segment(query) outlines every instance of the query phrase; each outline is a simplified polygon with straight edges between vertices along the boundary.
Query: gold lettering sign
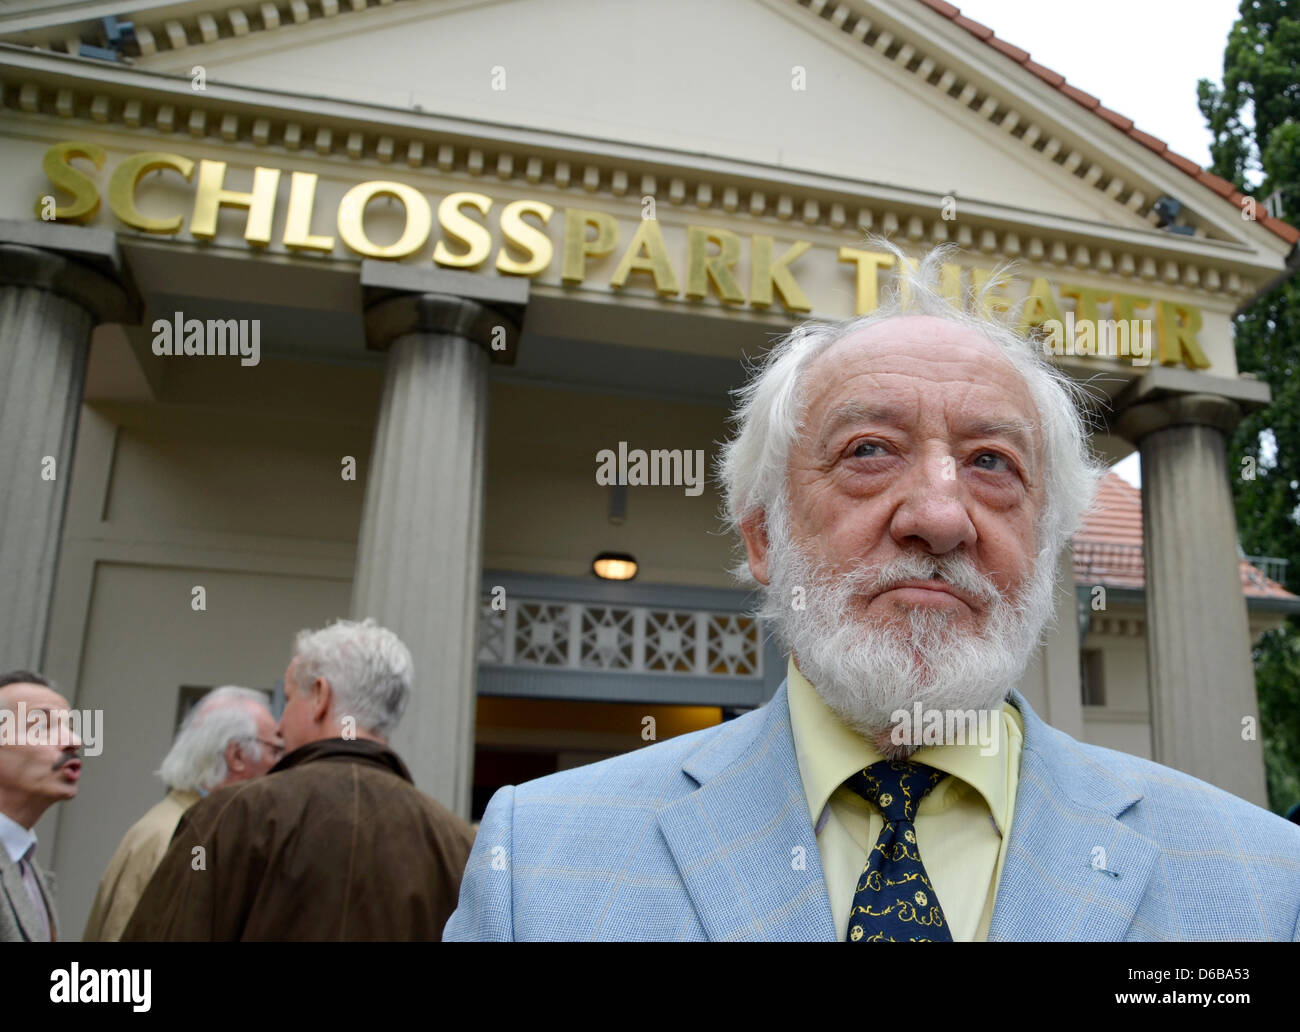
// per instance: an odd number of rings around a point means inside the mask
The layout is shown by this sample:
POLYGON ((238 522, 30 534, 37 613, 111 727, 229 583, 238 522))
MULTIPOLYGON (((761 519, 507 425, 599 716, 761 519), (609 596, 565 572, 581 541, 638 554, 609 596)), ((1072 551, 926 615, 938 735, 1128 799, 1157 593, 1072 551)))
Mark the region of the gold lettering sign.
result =
MULTIPOLYGON (((100 199, 98 187, 92 178, 70 164, 72 159, 79 158, 91 161, 97 170, 102 169, 106 159, 103 149, 90 143, 67 142, 56 144, 48 150, 43 161, 43 169, 52 185, 72 195, 73 201, 67 205, 55 207, 55 220, 84 223, 92 219, 99 209, 100 199)), ((44 195, 36 199, 35 211, 38 218, 42 217, 45 204, 44 195)))
POLYGON ((111 177, 109 187, 110 206, 117 218, 128 226, 147 232, 159 234, 174 234, 180 231, 184 219, 179 213, 169 218, 147 217, 137 209, 135 198, 141 180, 146 174, 164 169, 174 169, 187 181, 191 180, 195 166, 193 162, 181 156, 162 152, 147 152, 129 157, 120 162, 111 177))
POLYGON ((543 226, 547 225, 554 211, 552 206, 541 201, 519 200, 506 205, 501 214, 500 228, 507 245, 512 245, 529 256, 519 261, 509 256, 507 247, 502 247, 498 254, 496 266, 499 271, 522 276, 534 276, 544 271, 551 263, 554 252, 554 246, 549 236, 523 220, 523 215, 530 214, 538 216, 543 226))
POLYGON ((316 185, 319 177, 315 174, 295 171, 292 175, 288 214, 283 241, 286 247, 295 251, 317 251, 330 254, 334 248, 334 236, 312 235, 311 230, 316 185))
POLYGON ((199 163, 199 177, 194 208, 190 224, 190 234, 201 239, 212 240, 216 236, 218 212, 222 205, 248 209, 244 238, 251 244, 264 247, 271 242, 272 219, 281 170, 261 167, 255 168, 251 193, 226 189, 224 184, 227 168, 226 162, 205 160, 199 163))
MULTIPOLYGON (((653 288, 658 296, 768 309, 778 302, 790 314, 810 314, 814 307, 799 281, 798 262, 814 245, 805 239, 778 243, 774 236, 757 232, 747 240, 733 231, 715 226, 674 227, 672 241, 665 238, 663 225, 643 211, 631 238, 621 246, 620 220, 608 211, 566 207, 562 220, 552 220, 556 209, 540 199, 515 199, 498 209, 492 196, 468 191, 450 193, 436 202, 438 235, 430 249, 436 214, 426 195, 404 182, 373 180, 352 185, 338 202, 331 234, 326 211, 316 211, 318 174, 289 169, 288 199, 280 242, 287 251, 334 254, 339 241, 354 254, 384 260, 424 259, 445 267, 482 271, 488 263, 500 274, 537 277, 553 269, 559 250, 559 280, 578 287, 601 275, 613 291, 653 288), (376 242, 385 232, 397 234, 392 243, 376 242), (493 260, 494 224, 501 241, 493 260), (741 269, 748 258, 748 284, 741 269)), ((1018 331, 1050 333, 1060 355, 1119 357, 1102 347, 1101 330, 1123 330, 1131 340, 1139 324, 1156 329, 1154 350, 1144 336, 1143 354, 1166 364, 1206 370, 1211 365, 1198 340, 1203 315, 1195 306, 1068 282, 1055 289, 1045 276, 1033 278, 1024 296, 1016 295, 1006 277, 991 285, 992 269, 945 264, 941 271, 940 293, 957 302, 965 296, 964 284, 983 293, 986 309, 1009 309, 1019 304, 1018 331), (1073 302, 1063 318, 1061 298, 1073 302), (1108 305, 1114 318, 1103 318, 1103 305, 1108 305)), ((243 239, 261 248, 271 244, 283 170, 258 166, 251 171, 251 190, 230 187, 226 162, 191 159, 176 153, 149 151, 123 157, 108 177, 109 208, 121 225, 146 233, 177 236, 185 227, 185 213, 146 214, 138 205, 144 179, 157 172, 195 185, 187 232, 199 240, 216 239, 222 207, 245 210, 243 239)), ((99 173, 107 162, 103 148, 89 142, 69 141, 50 146, 41 163, 54 192, 36 198, 36 216, 80 223, 92 221, 100 210, 100 187, 95 177, 73 161, 86 161, 99 173)), ((837 263, 852 266, 854 314, 869 313, 879 305, 881 272, 894 268, 894 255, 845 246, 838 248, 837 263)), ((235 180, 248 180, 248 171, 236 171, 235 180)))
POLYGON ((357 253, 366 257, 396 260, 409 256, 422 248, 430 235, 432 227, 432 214, 427 200, 417 191, 405 184, 387 181, 370 181, 351 188, 340 201, 338 212, 338 231, 345 244, 357 253), (404 229, 398 240, 389 245, 374 244, 365 232, 364 215, 367 204, 377 197, 392 197, 403 202, 406 218, 404 229))

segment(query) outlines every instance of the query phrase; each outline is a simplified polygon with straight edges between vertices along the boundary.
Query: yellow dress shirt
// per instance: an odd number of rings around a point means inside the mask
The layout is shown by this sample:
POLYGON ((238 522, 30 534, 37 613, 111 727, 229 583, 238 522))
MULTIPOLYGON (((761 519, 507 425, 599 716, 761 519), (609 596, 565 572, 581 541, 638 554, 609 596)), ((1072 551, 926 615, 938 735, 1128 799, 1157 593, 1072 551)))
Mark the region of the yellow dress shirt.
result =
MULTIPOLYGON (((1016 801, 1024 724, 1016 708, 1004 702, 1000 720, 991 724, 993 752, 985 757, 980 742, 923 746, 911 758, 950 773, 920 802, 915 822, 918 848, 954 941, 986 941, 1016 801)), ((838 939, 845 942, 852 900, 870 849, 882 830, 883 820, 877 809, 842 784, 852 774, 884 758, 873 744, 846 726, 799 671, 791 657, 788 668, 788 698, 796 756, 821 859, 838 939)))

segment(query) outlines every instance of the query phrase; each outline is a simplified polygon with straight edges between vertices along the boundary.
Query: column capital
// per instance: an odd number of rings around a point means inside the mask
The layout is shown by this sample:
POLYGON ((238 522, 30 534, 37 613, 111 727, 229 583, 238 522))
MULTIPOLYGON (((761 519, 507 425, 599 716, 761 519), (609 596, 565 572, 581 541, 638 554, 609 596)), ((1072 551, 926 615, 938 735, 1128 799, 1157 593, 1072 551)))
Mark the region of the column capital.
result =
POLYGON ((53 223, 0 220, 0 285, 24 286, 44 290, 66 298, 85 308, 97 323, 114 322, 133 324, 140 320, 142 305, 129 271, 124 262, 115 236, 111 231, 53 223))
POLYGON ((1127 407, 1117 414, 1114 424, 1117 434, 1137 445, 1150 433, 1178 426, 1205 426, 1220 430, 1226 438, 1233 432, 1243 415, 1242 406, 1234 400, 1213 394, 1196 393, 1168 397, 1139 403, 1127 407))
POLYGON ((529 281, 519 277, 499 277, 435 268, 424 268, 368 259, 362 263, 361 279, 368 348, 385 351, 396 338, 411 333, 450 334, 462 337, 482 347, 492 362, 513 365, 529 293, 529 281))
POLYGON ((1169 367, 1153 366, 1145 375, 1129 384, 1116 398, 1107 419, 1109 431, 1135 445, 1148 433, 1173 426, 1188 425, 1211 426, 1229 436, 1245 413, 1269 405, 1272 393, 1267 383, 1250 377, 1220 377, 1169 367))

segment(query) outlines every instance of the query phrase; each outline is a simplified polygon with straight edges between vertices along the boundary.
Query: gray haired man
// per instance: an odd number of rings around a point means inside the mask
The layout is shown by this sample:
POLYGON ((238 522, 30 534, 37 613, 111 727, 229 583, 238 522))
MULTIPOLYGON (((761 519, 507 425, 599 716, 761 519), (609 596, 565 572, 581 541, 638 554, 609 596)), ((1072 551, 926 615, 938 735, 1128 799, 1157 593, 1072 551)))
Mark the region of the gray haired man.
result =
POLYGON ((411 653, 394 633, 369 621, 340 621, 321 630, 300 632, 285 677, 285 705, 280 725, 288 752, 269 777, 216 791, 188 811, 124 933, 123 940, 437 941, 455 905, 474 834, 466 822, 416 789, 403 762, 386 744, 405 710, 413 679, 411 653))
POLYGON ((186 716, 172 746, 157 773, 168 787, 168 794, 129 829, 119 845, 101 881, 83 936, 83 941, 117 941, 165 852, 182 815, 199 799, 215 789, 256 778, 267 772, 285 751, 264 694, 246 687, 224 686, 203 695, 186 716))
POLYGON ((853 321, 800 327, 775 345, 744 389, 721 464, 729 522, 744 543, 744 572, 764 589, 764 609, 789 653, 786 680, 766 705, 732 721, 497 792, 487 808, 446 940, 694 940, 899 941, 1300 939, 1300 833, 1283 819, 1168 767, 1078 741, 1042 722, 1016 687, 1055 608, 1054 579, 1062 553, 1091 503, 1099 473, 1076 392, 1035 341, 994 316, 993 273, 967 307, 953 306, 946 296, 944 268, 953 252, 933 250, 913 269, 908 256, 894 248, 895 290, 878 309, 853 321))

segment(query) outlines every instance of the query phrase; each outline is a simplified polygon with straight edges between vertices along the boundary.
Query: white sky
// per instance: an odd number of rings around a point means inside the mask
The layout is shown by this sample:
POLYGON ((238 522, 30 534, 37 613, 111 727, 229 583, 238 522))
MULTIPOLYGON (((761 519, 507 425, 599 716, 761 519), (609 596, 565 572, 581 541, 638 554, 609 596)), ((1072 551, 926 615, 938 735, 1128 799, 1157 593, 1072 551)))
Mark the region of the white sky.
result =
POLYGON ((1196 85, 1200 77, 1220 82, 1226 37, 1237 16, 1238 0, 1089 0, 1081 4, 1049 0, 956 0, 963 14, 990 27, 999 37, 1029 52, 1033 60, 1065 76, 1069 83, 1099 98, 1104 105, 1134 120, 1138 128, 1166 141, 1174 150, 1205 166, 1209 163, 1209 135, 1197 106, 1196 85))
MULTIPOLYGON (((1209 164, 1210 135, 1197 106, 1196 85, 1199 78, 1221 81, 1223 54, 1228 33, 1237 16, 1239 0, 1089 0, 1084 4, 1047 0, 953 0, 965 15, 988 26, 1001 38, 1029 52, 1032 59, 1064 76, 1070 84, 1099 98, 1104 105, 1132 119, 1138 128, 1165 141, 1173 150, 1204 166, 1209 164)), ((1136 453, 1115 466, 1114 471, 1136 486, 1140 486, 1140 464, 1136 453)))

